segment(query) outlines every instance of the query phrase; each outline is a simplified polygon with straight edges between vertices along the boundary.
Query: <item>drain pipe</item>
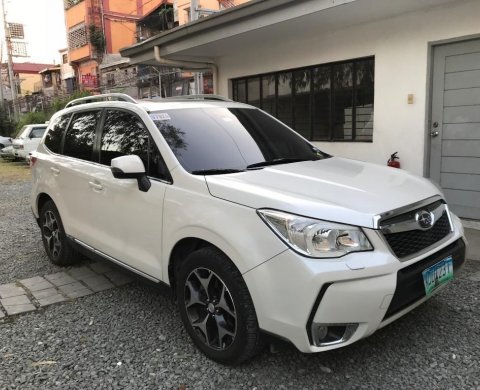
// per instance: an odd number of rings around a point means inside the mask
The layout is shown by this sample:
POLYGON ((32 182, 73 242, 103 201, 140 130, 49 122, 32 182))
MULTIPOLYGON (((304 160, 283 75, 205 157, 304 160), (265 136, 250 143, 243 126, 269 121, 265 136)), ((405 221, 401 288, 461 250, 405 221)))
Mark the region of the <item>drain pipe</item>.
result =
POLYGON ((218 94, 217 88, 218 78, 218 69, 217 65, 213 63, 203 62, 197 62, 177 60, 171 60, 165 59, 160 56, 160 46, 154 46, 154 57, 157 62, 161 65, 176 67, 180 68, 187 71, 193 71, 197 72, 206 71, 212 71, 213 87, 214 94, 218 94))

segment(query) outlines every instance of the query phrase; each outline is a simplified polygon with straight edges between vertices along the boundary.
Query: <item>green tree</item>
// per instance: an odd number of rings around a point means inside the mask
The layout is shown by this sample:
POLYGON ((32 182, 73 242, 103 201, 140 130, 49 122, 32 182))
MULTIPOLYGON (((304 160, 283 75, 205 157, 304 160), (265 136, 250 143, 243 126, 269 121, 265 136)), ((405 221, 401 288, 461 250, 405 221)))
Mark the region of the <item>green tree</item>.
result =
POLYGON ((0 135, 5 136, 13 136, 16 128, 14 122, 11 121, 7 114, 4 110, 0 108, 0 135))

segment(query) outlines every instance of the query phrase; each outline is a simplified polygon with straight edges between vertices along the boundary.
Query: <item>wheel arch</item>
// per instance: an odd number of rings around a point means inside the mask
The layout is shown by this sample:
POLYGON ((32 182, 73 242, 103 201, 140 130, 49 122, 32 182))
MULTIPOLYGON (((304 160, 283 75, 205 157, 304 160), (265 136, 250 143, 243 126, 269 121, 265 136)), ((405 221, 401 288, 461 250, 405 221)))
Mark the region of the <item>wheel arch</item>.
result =
POLYGON ((194 236, 189 237, 185 237, 176 242, 170 253, 168 264, 168 281, 175 295, 175 276, 178 268, 187 257, 190 254, 202 248, 209 247, 215 248, 229 258, 233 265, 238 269, 238 267, 229 254, 217 245, 207 240, 194 236))

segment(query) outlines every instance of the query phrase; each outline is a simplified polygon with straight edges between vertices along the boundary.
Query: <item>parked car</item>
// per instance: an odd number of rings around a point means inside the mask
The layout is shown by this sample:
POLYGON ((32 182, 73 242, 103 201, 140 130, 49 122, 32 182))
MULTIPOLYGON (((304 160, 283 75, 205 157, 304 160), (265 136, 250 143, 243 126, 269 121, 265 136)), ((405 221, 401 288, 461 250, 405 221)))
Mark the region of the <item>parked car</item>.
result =
POLYGON ((93 103, 80 98, 55 115, 32 160, 33 185, 31 203, 48 256, 55 265, 72 265, 78 252, 113 262, 154 282, 167 284, 174 290, 183 324, 196 346, 214 361, 233 365, 252 357, 262 346, 264 333, 290 341, 302 352, 320 352, 352 344, 411 311, 449 283, 464 262, 466 246, 461 222, 450 210, 440 190, 429 181, 405 171, 328 155, 267 113, 251 106, 213 97, 155 101, 119 97, 125 101, 100 101, 102 94, 93 103))
POLYGON ((47 127, 47 124, 30 124, 24 126, 21 130, 18 137, 13 140, 14 155, 18 159, 29 160, 29 153, 33 152, 37 148, 44 133, 47 127))
POLYGON ((2 149, 6 147, 11 145, 12 143, 12 139, 13 138, 9 137, 0 136, 0 149, 2 149))
POLYGON ((15 159, 14 150, 12 145, 10 145, 0 150, 0 157, 4 159, 15 159))

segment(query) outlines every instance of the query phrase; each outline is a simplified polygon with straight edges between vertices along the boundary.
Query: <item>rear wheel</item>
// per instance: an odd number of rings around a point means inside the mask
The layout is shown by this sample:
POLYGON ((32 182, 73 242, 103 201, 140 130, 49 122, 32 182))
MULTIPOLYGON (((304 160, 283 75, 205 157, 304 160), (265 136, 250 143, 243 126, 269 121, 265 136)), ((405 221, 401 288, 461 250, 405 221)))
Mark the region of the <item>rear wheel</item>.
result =
POLYGON ((53 201, 47 201, 43 206, 40 212, 40 226, 42 234, 42 240, 47 254, 52 262, 57 265, 62 266, 71 265, 79 261, 79 255, 71 246, 67 239, 60 215, 53 201))
POLYGON ((221 252, 215 248, 207 247, 190 254, 177 271, 176 280, 178 303, 181 317, 187 331, 198 348, 211 359, 224 364, 238 364, 254 356, 262 346, 259 327, 253 304, 246 285, 240 273, 231 261, 221 252))

